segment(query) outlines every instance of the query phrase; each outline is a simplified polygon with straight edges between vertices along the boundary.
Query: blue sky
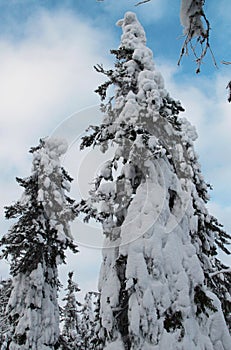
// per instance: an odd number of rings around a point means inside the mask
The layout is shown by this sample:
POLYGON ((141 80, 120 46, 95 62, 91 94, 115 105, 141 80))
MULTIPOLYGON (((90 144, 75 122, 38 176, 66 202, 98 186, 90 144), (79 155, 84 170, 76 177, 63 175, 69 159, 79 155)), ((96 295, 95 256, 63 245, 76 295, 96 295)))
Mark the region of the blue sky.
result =
MULTIPOLYGON (((211 45, 220 69, 215 69, 209 53, 206 58, 200 74, 195 74, 195 64, 192 56, 184 58, 180 67, 176 66, 183 40, 179 17, 180 0, 156 0, 135 8, 136 0, 107 0, 100 2, 93 0, 38 1, 32 0, 0 0, 0 101, 1 135, 0 152, 1 170, 0 227, 3 234, 10 225, 3 219, 3 207, 18 199, 21 193, 15 181, 16 176, 22 177, 30 174, 31 160, 28 149, 38 143, 39 138, 50 135, 57 131, 71 133, 68 137, 72 140, 79 137, 87 123, 97 123, 97 113, 93 106, 100 102, 94 91, 103 79, 93 70, 93 64, 102 63, 107 67, 111 67, 114 59, 109 55, 109 50, 118 47, 122 30, 114 25, 128 10, 136 12, 145 29, 147 37, 147 44, 153 51, 156 65, 164 77, 167 89, 173 97, 181 101, 186 110, 185 115, 196 127, 199 135, 196 145, 205 179, 214 186, 209 207, 210 211, 231 231, 230 219, 231 215, 231 191, 229 183, 231 176, 231 105, 226 102, 227 92, 225 88, 231 76, 231 67, 220 64, 222 60, 230 61, 231 35, 230 21, 231 5, 230 0, 206 1, 205 9, 211 24, 211 45), (71 119, 74 123, 70 129, 66 128, 71 119), (67 116, 74 115, 72 119, 67 116)), ((80 247, 81 253, 75 258, 69 256, 69 267, 76 270, 76 278, 83 290, 95 288, 100 259, 100 249, 80 247)), ((65 165, 75 178, 74 187, 80 186, 77 178, 78 166, 73 162, 84 164, 82 156, 78 154, 77 147, 73 146, 65 160, 65 165)), ((0 276, 6 277, 7 272, 6 264, 0 263, 0 276)), ((86 233, 92 229, 84 229, 78 221, 74 229, 86 233)), ((67 268, 62 268, 62 274, 66 273, 67 268)))

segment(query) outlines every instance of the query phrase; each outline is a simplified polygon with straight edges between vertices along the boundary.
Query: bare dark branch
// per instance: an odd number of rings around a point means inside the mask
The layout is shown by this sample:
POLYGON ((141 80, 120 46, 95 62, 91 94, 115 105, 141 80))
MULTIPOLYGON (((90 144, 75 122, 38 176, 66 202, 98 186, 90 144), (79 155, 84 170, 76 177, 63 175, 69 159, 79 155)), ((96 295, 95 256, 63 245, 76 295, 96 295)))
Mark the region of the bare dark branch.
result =
POLYGON ((211 29, 209 21, 206 16, 202 8, 201 8, 200 12, 196 12, 194 16, 190 16, 190 24, 185 40, 183 44, 178 62, 179 66, 184 55, 188 55, 188 48, 189 46, 191 50, 195 58, 195 59, 197 66, 196 73, 199 73, 201 69, 201 65, 203 62, 203 60, 207 53, 209 51, 212 57, 213 62, 215 67, 217 68, 217 63, 209 43, 210 33, 210 29, 211 29), (194 24, 195 16, 199 16, 203 18, 206 26, 205 30, 200 30, 200 34, 199 35, 195 35, 195 28, 193 24, 194 24), (197 53, 198 45, 200 46, 199 50, 199 54, 197 53), (195 45, 193 45, 194 40, 195 38, 195 45))
MULTIPOLYGON (((144 0, 139 2, 134 6, 138 6, 151 1, 152 0, 144 0)), ((103 0, 101 0, 101 1, 102 1, 103 0)))
POLYGON ((225 65, 230 65, 231 63, 230 61, 224 61, 224 60, 220 62, 225 65))

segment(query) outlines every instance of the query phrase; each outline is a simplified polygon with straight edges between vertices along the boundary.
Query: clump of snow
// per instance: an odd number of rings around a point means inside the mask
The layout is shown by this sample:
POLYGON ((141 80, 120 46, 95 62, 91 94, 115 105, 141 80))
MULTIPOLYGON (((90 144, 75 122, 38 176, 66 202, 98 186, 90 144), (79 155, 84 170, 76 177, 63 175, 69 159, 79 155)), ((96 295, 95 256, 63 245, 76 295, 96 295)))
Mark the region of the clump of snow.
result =
POLYGON ((125 350, 124 347, 123 342, 121 340, 117 340, 115 341, 107 344, 105 348, 104 346, 104 350, 125 350))
POLYGON ((201 18, 202 11, 204 3, 204 0, 181 0, 181 4, 180 17, 181 23, 184 28, 184 34, 189 35, 187 34, 191 33, 192 37, 200 35, 205 32, 201 18))
POLYGON ((137 18, 135 14, 131 12, 127 12, 124 17, 124 19, 117 21, 117 25, 122 27, 123 29, 123 34, 121 38, 121 46, 124 46, 133 49, 134 49, 138 46, 135 44, 142 42, 145 46, 146 42, 146 36, 144 30, 140 24, 137 20, 137 18))
POLYGON ((68 144, 66 140, 62 138, 50 137, 49 138, 45 140, 45 146, 49 151, 50 152, 55 152, 50 154, 53 154, 59 156, 60 156, 66 153, 68 149, 68 144))
POLYGON ((112 167, 113 165, 111 161, 108 161, 104 163, 100 170, 100 171, 99 175, 103 177, 106 181, 107 180, 111 179, 112 175, 112 167))

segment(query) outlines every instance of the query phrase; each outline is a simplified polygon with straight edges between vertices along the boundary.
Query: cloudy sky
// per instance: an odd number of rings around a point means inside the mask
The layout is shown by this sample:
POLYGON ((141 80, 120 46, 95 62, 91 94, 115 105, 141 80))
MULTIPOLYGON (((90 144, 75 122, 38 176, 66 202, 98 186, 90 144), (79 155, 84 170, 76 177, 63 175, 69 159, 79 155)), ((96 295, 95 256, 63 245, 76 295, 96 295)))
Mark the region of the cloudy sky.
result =
MULTIPOLYGON (((93 0, 0 0, 0 112, 1 124, 0 161, 1 165, 0 180, 0 223, 1 233, 6 232, 11 223, 5 221, 3 208, 19 198, 21 191, 15 180, 16 176, 23 177, 30 174, 31 160, 28 149, 38 143, 39 138, 55 134, 67 137, 71 146, 63 162, 66 167, 74 178, 73 193, 86 193, 84 179, 90 180, 91 173, 97 169, 97 161, 89 170, 88 153, 79 154, 77 144, 86 125, 97 123, 100 118, 96 105, 100 102, 94 91, 103 78, 93 70, 93 66, 98 63, 103 63, 105 67, 112 67, 113 61, 108 50, 118 47, 122 30, 114 25, 128 10, 136 12, 146 31, 148 46, 153 50, 156 65, 164 77, 167 89, 174 98, 179 99, 186 110, 185 115, 196 127, 199 135, 196 145, 205 179, 214 186, 209 206, 210 212, 218 218, 230 233, 231 202, 231 193, 230 181, 231 177, 231 105, 226 101, 227 92, 225 88, 231 76, 231 66, 222 65, 220 61, 230 61, 231 35, 230 21, 231 5, 230 0, 208 1, 205 7, 212 28, 210 41, 219 68, 215 69, 210 55, 206 57, 200 75, 195 74, 195 64, 192 55, 183 59, 181 67, 176 66, 183 40, 179 17, 180 0, 156 0, 135 8, 136 0, 107 0, 100 2, 93 0)), ((68 269, 74 269, 76 278, 82 290, 95 289, 100 262, 100 229, 93 225, 85 229, 79 220, 74 227, 74 235, 79 241, 80 252, 77 257, 68 256, 69 266, 61 269, 62 278, 65 284, 65 275, 68 269)), ((5 278, 8 272, 7 264, 0 262, 0 277, 5 278)))

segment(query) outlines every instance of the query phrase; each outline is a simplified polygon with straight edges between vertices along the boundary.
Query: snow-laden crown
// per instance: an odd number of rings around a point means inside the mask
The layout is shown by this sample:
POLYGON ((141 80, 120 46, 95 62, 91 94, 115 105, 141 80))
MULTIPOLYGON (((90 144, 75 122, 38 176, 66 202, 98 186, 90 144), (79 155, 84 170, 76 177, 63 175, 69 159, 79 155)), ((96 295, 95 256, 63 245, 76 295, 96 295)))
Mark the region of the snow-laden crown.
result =
POLYGON ((141 45, 146 45, 146 36, 143 28, 137 19, 135 13, 129 12, 127 12, 124 17, 124 19, 119 20, 117 23, 118 26, 122 27, 123 31, 123 34, 121 38, 121 46, 132 49, 135 49, 141 45))
POLYGON ((133 60, 137 60, 142 64, 144 68, 150 70, 154 70, 153 54, 151 50, 146 46, 146 37, 145 32, 143 28, 137 18, 135 14, 131 12, 127 12, 124 17, 124 19, 117 21, 117 25, 122 27, 123 33, 121 37, 121 42, 120 47, 125 47, 123 48, 134 50, 134 52, 132 56, 133 60))
POLYGON ((164 82, 160 73, 155 70, 152 51, 146 46, 146 38, 144 30, 134 13, 128 12, 125 15, 124 19, 120 20, 117 24, 122 27, 123 33, 121 37, 121 43, 118 51, 123 50, 127 51, 127 55, 130 51, 130 60, 124 63, 124 68, 126 71, 123 82, 126 85, 130 78, 130 83, 133 88, 132 90, 136 95, 131 94, 131 89, 129 89, 127 97, 129 105, 133 105, 133 113, 136 107, 134 101, 141 102, 144 97, 149 101, 155 102, 158 108, 161 104, 160 98, 167 94, 164 88, 164 82))

